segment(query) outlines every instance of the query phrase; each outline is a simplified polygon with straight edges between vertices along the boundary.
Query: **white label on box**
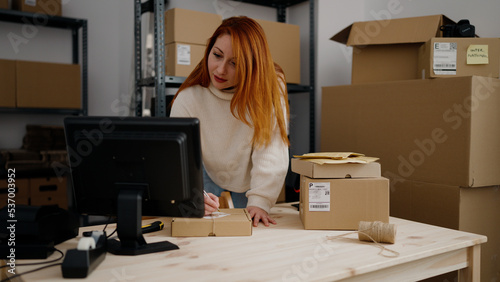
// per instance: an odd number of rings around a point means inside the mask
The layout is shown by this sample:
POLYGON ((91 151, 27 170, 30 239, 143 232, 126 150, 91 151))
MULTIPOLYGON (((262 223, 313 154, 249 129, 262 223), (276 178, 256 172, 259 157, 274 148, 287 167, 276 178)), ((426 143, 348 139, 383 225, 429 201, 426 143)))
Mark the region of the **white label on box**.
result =
POLYGON ((190 45, 178 44, 177 47, 177 64, 180 65, 191 65, 190 45))
POLYGON ((433 55, 434 53, 433 60, 433 70, 436 75, 456 75, 457 61, 457 43, 453 42, 435 42, 433 47, 434 49, 433 55))
POLYGON ((321 183, 317 182, 309 183, 309 211, 330 211, 330 183, 328 182, 321 183))
POLYGON ((36 6, 36 0, 26 0, 24 1, 26 5, 32 6, 36 6))

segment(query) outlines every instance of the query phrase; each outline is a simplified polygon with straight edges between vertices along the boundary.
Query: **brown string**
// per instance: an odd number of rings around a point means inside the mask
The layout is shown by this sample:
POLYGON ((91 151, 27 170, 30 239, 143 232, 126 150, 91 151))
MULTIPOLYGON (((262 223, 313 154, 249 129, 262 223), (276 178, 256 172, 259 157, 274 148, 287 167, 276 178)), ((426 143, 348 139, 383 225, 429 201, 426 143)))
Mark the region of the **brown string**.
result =
POLYGON ((390 243, 395 243, 396 226, 393 224, 387 224, 380 222, 365 222, 361 221, 359 225, 358 231, 351 232, 335 236, 327 236, 327 239, 337 239, 353 234, 358 234, 358 240, 366 241, 370 241, 374 243, 378 247, 382 250, 377 254, 386 257, 397 257, 401 254, 399 252, 392 250, 380 244, 381 242, 390 243), (393 254, 391 255, 384 254, 384 250, 385 251, 393 254))

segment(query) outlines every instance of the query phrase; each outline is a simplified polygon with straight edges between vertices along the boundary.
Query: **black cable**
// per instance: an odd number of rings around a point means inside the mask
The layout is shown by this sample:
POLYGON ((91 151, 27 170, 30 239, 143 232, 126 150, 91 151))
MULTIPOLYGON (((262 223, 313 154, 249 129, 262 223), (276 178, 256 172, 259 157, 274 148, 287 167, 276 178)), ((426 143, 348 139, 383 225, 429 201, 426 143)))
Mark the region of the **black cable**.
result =
MULTIPOLYGON (((64 257, 64 253, 62 251, 55 248, 52 249, 62 255, 58 258, 54 259, 50 261, 46 261, 34 263, 28 263, 16 264, 16 266, 22 266, 37 265, 46 264, 50 263, 55 262, 63 258, 64 257)), ((10 266, 8 265, 2 265, 1 267, 0 265, 0 269, 6 267, 10 266)))
POLYGON ((49 265, 48 265, 37 268, 23 273, 19 273, 12 276, 4 279, 0 281, 0 282, 4 282, 9 281, 12 279, 19 277, 22 275, 28 274, 31 273, 51 267, 55 266, 62 265, 62 263, 57 263, 49 265))

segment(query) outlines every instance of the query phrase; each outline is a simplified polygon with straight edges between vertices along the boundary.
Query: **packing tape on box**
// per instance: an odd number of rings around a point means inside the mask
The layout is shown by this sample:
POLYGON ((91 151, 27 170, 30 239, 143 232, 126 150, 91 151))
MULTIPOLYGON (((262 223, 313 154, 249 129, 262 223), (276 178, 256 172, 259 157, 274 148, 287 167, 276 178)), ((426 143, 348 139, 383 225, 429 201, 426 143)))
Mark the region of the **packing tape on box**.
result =
POLYGON ((367 241, 375 243, 381 250, 378 255, 389 257, 395 257, 399 256, 399 252, 390 249, 379 243, 389 243, 394 244, 396 236, 396 225, 394 224, 384 223, 379 221, 371 222, 360 221, 358 227, 358 231, 351 232, 335 236, 327 236, 327 239, 339 239, 352 234, 358 234, 358 241, 367 241), (392 253, 390 255, 384 254, 384 252, 392 253))

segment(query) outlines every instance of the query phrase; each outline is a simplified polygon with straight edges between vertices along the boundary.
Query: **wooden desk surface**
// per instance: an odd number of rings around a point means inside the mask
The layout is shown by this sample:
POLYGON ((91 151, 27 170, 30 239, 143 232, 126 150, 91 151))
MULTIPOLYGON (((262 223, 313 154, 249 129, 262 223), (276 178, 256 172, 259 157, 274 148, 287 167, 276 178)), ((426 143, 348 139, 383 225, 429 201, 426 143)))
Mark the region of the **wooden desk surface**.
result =
MULTIPOLYGON (((390 222, 397 225, 396 244, 383 244, 387 248, 399 252, 399 256, 394 258, 386 257, 379 254, 380 250, 375 244, 358 240, 356 234, 351 234, 342 239, 328 239, 328 237, 347 233, 351 231, 304 230, 296 209, 287 205, 279 205, 273 208, 272 213, 278 224, 267 228, 262 225, 253 229, 253 235, 242 237, 196 237, 182 238, 170 237, 169 218, 163 218, 165 230, 144 235, 147 241, 152 242, 167 240, 179 246, 178 250, 138 256, 116 256, 108 253, 104 261, 86 279, 93 281, 267 281, 332 281, 344 279, 348 281, 414 281, 460 269, 460 276, 467 281, 479 281, 479 272, 480 244, 488 240, 485 236, 432 226, 391 217, 390 222)), ((63 280, 60 266, 21 276, 21 281, 52 281, 63 280)), ((75 248, 80 236, 57 246, 62 250, 75 248)), ((17 266, 17 274, 35 268, 33 266, 17 266)), ((91 228, 81 228, 80 232, 103 229, 95 226, 91 228)), ((54 253, 49 259, 56 258, 59 254, 54 253)), ((109 225, 108 232, 113 230, 115 226, 109 225)), ((18 264, 30 261, 22 260, 18 264)))

